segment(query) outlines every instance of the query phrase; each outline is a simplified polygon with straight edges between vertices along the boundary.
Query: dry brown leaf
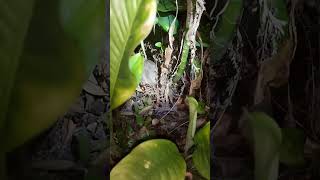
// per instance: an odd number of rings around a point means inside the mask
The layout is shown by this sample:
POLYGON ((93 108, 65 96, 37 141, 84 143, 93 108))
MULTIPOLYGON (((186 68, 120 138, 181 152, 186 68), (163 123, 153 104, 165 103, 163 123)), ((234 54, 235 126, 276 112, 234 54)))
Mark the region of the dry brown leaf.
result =
POLYGON ((201 72, 196 79, 192 80, 191 79, 191 83, 189 91, 189 95, 192 96, 195 94, 195 90, 200 89, 201 85, 201 84, 203 77, 203 76, 201 72))
POLYGON ((68 119, 66 119, 65 122, 65 135, 63 139, 63 143, 66 144, 71 140, 73 133, 76 128, 76 124, 74 124, 72 120, 68 119))
POLYGON ((173 49, 172 49, 169 47, 168 46, 165 50, 165 63, 164 64, 166 68, 168 68, 171 61, 171 57, 172 55, 173 49))
POLYGON ((279 87, 287 83, 288 81, 290 70, 290 66, 292 58, 293 44, 291 39, 289 39, 284 42, 282 47, 281 48, 278 53, 271 58, 266 60, 261 63, 257 81, 255 96, 255 105, 259 104, 260 103, 264 100, 267 88, 272 87, 279 87))
POLYGON ((95 75, 91 74, 88 81, 84 84, 83 89, 85 91, 90 94, 97 96, 107 96, 106 92, 103 89, 103 88, 98 85, 97 81, 94 76, 95 75))

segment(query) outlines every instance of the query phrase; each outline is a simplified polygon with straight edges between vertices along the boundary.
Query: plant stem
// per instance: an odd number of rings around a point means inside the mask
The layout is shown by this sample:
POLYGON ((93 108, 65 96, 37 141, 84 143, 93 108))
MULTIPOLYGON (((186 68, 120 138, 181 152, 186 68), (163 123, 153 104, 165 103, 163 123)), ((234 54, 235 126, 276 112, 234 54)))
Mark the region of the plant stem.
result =
POLYGON ((197 118, 197 111, 198 103, 196 99, 192 97, 187 97, 187 101, 189 105, 189 122, 186 139, 185 150, 185 154, 187 154, 187 152, 189 149, 193 144, 193 139, 195 134, 197 118))
POLYGON ((181 59, 180 63, 176 72, 173 79, 173 82, 176 83, 180 80, 183 75, 185 68, 187 64, 187 61, 189 53, 189 47, 186 37, 185 40, 183 44, 183 47, 181 59))

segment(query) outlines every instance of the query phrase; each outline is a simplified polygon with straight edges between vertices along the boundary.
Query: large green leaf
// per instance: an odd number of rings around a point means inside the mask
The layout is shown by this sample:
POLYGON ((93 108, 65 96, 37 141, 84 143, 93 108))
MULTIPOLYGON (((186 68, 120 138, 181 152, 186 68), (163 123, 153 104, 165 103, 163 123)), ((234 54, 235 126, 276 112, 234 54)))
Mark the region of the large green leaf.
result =
MULTIPOLYGON (((27 32, 28 27, 32 14, 33 0, 25 1, 25 3, 21 3, 21 1, 17 0, 0 0, 0 84, 1 82, 0 89, 0 137, 4 138, 5 134, 5 127, 7 116, 8 106, 10 102, 11 92, 14 85, 15 74, 19 64, 19 59, 22 49, 25 35, 27 32)), ((0 179, 7 179, 6 172, 6 166, 5 147, 1 146, 0 151, 0 179)))
POLYGON ((84 54, 87 65, 86 68, 87 74, 91 73, 92 69, 96 63, 95 59, 98 59, 101 54, 101 47, 105 44, 106 36, 106 17, 105 8, 106 0, 61 0, 60 7, 60 15, 61 21, 65 31, 75 40, 76 40, 84 54))
POLYGON ((123 159, 112 169, 110 177, 113 180, 184 180, 186 171, 186 164, 183 158, 179 152, 175 144, 168 140, 160 139, 154 140, 149 140, 142 143, 132 150, 132 152, 123 159))
POLYGON ((129 58, 129 67, 127 71, 131 73, 131 76, 128 76, 127 79, 118 79, 117 85, 115 89, 114 88, 115 96, 113 103, 112 102, 113 107, 117 107, 121 105, 124 101, 128 99, 135 90, 137 85, 139 85, 135 83, 139 83, 142 77, 144 63, 144 59, 142 55, 138 53, 129 58))
POLYGON ((194 151, 192 156, 194 165, 201 175, 207 179, 210 179, 210 122, 208 122, 202 129, 197 132, 194 139, 195 147, 195 151, 194 151))
POLYGON ((110 76, 110 87, 111 109, 114 109, 126 101, 134 92, 139 82, 135 74, 138 73, 133 71, 129 66, 130 57, 137 46, 150 32, 155 21, 156 13, 156 7, 157 3, 156 0, 111 0, 110 5, 110 76))
POLYGON ((265 114, 260 112, 256 112, 248 114, 249 120, 249 124, 251 131, 253 139, 254 146, 255 168, 255 180, 274 180, 278 179, 279 157, 279 152, 281 144, 282 139, 281 130, 274 120, 265 114))
POLYGON ((27 32, 28 27, 32 14, 33 0, 26 1, 22 3, 18 0, 0 0, 0 81, 1 85, 0 92, 0 110, 0 135, 3 136, 4 130, 3 130, 5 123, 7 114, 8 106, 10 99, 11 90, 14 84, 15 75, 18 65, 19 59, 22 49, 25 35, 27 32))
MULTIPOLYGON (((176 0, 158 0, 158 6, 157 10, 160 12, 165 12, 176 11, 177 7, 176 9, 176 0)), ((187 2, 186 0, 177 0, 179 11, 181 11, 186 10, 187 2)))
POLYGON ((231 0, 226 2, 226 6, 227 6, 225 10, 219 19, 219 23, 217 28, 215 30, 215 35, 213 38, 213 61, 215 62, 219 62, 229 47, 232 41, 232 40, 236 33, 237 23, 239 19, 241 16, 243 9, 243 0, 231 0))
POLYGON ((175 35, 177 32, 179 28, 179 24, 178 20, 175 20, 174 22, 175 16, 171 15, 168 16, 160 17, 157 18, 157 23, 165 32, 169 32, 169 30, 171 26, 172 23, 175 22, 173 31, 173 35, 175 35))
POLYGON ((7 16, 11 18, 0 29, 0 37, 6 35, 12 42, 12 50, 9 51, 3 43, 5 41, 0 41, 0 52, 7 52, 2 56, 1 62, 11 63, 15 56, 19 57, 19 64, 16 71, 12 69, 15 74, 14 81, 12 86, 10 100, 8 103, 8 111, 5 116, 3 142, 7 151, 23 143, 50 126, 56 120, 59 115, 62 115, 79 94, 83 83, 87 74, 86 69, 90 69, 93 67, 87 65, 89 60, 91 65, 97 63, 99 50, 102 49, 102 44, 91 47, 84 48, 84 44, 93 44, 97 43, 93 37, 103 37, 105 30, 105 9, 99 6, 104 6, 104 0, 92 1, 87 5, 88 1, 75 1, 65 4, 63 0, 49 0, 45 1, 39 0, 33 1, 25 1, 17 3, 11 3, 1 1, 1 3, 15 5, 14 7, 6 7, 5 10, 0 12, 0 19, 7 16), (67 12, 73 15, 79 15, 79 12, 74 11, 76 6, 82 7, 85 3, 86 9, 81 11, 81 13, 88 15, 88 19, 80 18, 82 17, 67 19, 67 12), (5 34, 6 30, 12 27, 24 27, 23 25, 15 26, 13 24, 25 24, 28 28, 27 33, 22 33, 21 30, 12 30, 12 32, 5 34), (91 31, 77 35, 81 31, 91 25, 94 20, 95 24, 95 28, 100 30, 95 31, 91 31), (20 13, 27 16, 30 12, 32 16, 30 23, 27 18, 14 17, 14 13, 20 15, 20 13), (68 26, 60 21, 68 20, 68 26), (95 15, 89 15, 89 13, 95 11, 95 15), (19 44, 21 40, 23 40, 23 46, 19 44), (78 24, 71 27, 71 24, 78 24), (22 34, 13 34, 17 32, 22 34))
POLYGON ((286 22, 287 25, 289 19, 288 14, 287 5, 285 0, 271 0, 272 8, 274 8, 275 13, 274 13, 276 18, 282 21, 286 22))

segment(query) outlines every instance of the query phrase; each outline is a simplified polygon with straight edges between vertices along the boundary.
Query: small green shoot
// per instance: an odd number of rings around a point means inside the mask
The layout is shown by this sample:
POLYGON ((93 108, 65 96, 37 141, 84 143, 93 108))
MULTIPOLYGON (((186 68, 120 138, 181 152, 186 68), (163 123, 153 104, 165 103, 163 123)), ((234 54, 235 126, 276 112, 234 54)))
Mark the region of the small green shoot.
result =
POLYGON ((189 106, 189 123, 187 133, 185 149, 185 154, 191 148, 193 144, 193 140, 195 133, 196 129, 197 113, 198 103, 196 99, 192 97, 187 97, 187 99, 186 99, 189 106))

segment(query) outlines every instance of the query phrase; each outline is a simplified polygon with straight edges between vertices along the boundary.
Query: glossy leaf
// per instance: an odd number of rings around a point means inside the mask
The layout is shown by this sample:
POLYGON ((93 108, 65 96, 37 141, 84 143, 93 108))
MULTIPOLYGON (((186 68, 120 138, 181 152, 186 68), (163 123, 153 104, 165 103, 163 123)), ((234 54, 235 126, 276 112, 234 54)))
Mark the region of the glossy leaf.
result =
POLYGON ((201 175, 207 179, 210 179, 210 122, 208 122, 205 126, 196 133, 194 140, 195 146, 195 150, 192 155, 193 162, 196 168, 201 175))
POLYGON ((130 59, 130 57, 137 46, 150 32, 155 21, 156 13, 156 0, 133 0, 127 1, 111 0, 110 5, 110 87, 111 109, 113 109, 119 106, 127 100, 134 92, 141 76, 140 71, 136 72, 132 65, 136 65, 138 67, 143 67, 143 61, 139 58, 135 57, 130 59), (134 62, 129 62, 134 59, 134 62))
POLYGON ((287 9, 286 2, 285 0, 271 0, 272 8, 275 8, 275 17, 280 20, 283 21, 285 21, 287 23, 289 18, 288 15, 287 9))
POLYGON ((289 33, 289 16, 287 8, 287 4, 285 0, 272 0, 273 7, 275 10, 276 11, 274 15, 279 20, 284 24, 283 29, 284 33, 282 37, 279 41, 280 43, 284 41, 286 39, 288 39, 289 33))
MULTIPOLYGON (((84 51, 83 44, 89 43, 93 44, 97 42, 91 39, 93 33, 98 33, 93 36, 103 37, 105 30, 105 22, 103 21, 105 9, 99 7, 104 4, 104 0, 86 2, 82 1, 73 1, 73 3, 61 5, 62 1, 50 0, 46 1, 36 0, 33 7, 29 7, 29 0, 23 3, 10 8, 11 11, 20 11, 18 7, 32 8, 32 18, 28 25, 28 32, 25 34, 23 48, 21 51, 18 68, 15 75, 15 80, 11 94, 9 106, 5 126, 5 135, 4 142, 7 151, 12 149, 28 140, 47 128, 55 122, 58 116, 63 114, 81 91, 81 87, 87 77, 86 69, 93 69, 87 65, 98 63, 98 57, 93 55, 90 59, 91 63, 88 63, 88 58, 85 54, 96 54, 102 47, 102 43, 93 47, 87 47, 84 51), (75 6, 84 6, 88 7, 80 13, 86 14, 94 11, 97 15, 86 17, 88 20, 69 19, 68 23, 72 24, 76 21, 83 22, 76 26, 78 29, 90 27, 92 21, 96 21, 96 27, 100 29, 99 31, 92 31, 81 34, 81 37, 76 35, 75 29, 64 26, 61 20, 65 19, 64 15, 61 11, 73 12, 75 6), (65 10, 61 10, 62 6, 65 10)), ((11 62, 11 58, 4 58, 3 61, 11 62)), ((12 33, 11 41, 15 41, 15 37, 12 33)), ((27 23, 28 21, 19 21, 18 23, 27 23)), ((1 17, 7 15, 2 13, 1 17)), ((8 22, 13 24, 16 22, 8 22)), ((12 21, 15 21, 13 17, 12 21)))
POLYGON ((283 128, 282 131, 282 135, 283 139, 280 151, 280 162, 281 162, 287 165, 297 166, 298 165, 303 165, 305 161, 304 158, 304 152, 305 136, 303 132, 301 130, 293 128, 283 128))
POLYGON ((249 124, 251 131, 253 139, 254 148, 255 166, 255 180, 274 180, 278 179, 279 157, 279 152, 281 144, 282 138, 281 134, 281 130, 274 120, 266 114, 260 112, 248 113, 249 120, 249 124))
POLYGON ((178 27, 179 29, 179 24, 178 20, 174 21, 175 17, 176 16, 170 15, 169 16, 159 17, 157 19, 157 23, 165 32, 169 32, 170 26, 172 25, 173 21, 175 22, 173 31, 173 35, 175 35, 177 32, 178 27))
POLYGON ((189 123, 187 133, 185 149, 185 151, 186 153, 189 149, 194 143, 193 144, 193 140, 195 133, 196 129, 197 115, 198 103, 196 99, 192 97, 187 97, 187 101, 189 106, 189 123))
MULTIPOLYGON (((176 11, 176 0, 158 0, 158 5, 157 10, 161 12, 165 12, 176 11)), ((186 1, 184 0, 178 0, 178 5, 179 11, 186 10, 186 1)))
POLYGON ((161 42, 157 42, 156 44, 155 42, 155 47, 161 48, 162 50, 162 43, 161 42))
POLYGON ((112 169, 110 176, 111 179, 116 180, 175 180, 184 180, 186 171, 186 164, 183 158, 179 152, 175 144, 168 140, 160 139, 150 140, 144 142, 136 147, 112 169))
POLYGON ((230 0, 232 1, 227 1, 227 6, 225 10, 219 19, 219 23, 217 26, 213 39, 213 58, 214 62, 219 62, 228 49, 231 42, 236 33, 237 23, 242 13, 243 7, 243 0, 230 0))
POLYGON ((91 73, 92 69, 96 64, 96 61, 93 61, 93 59, 98 59, 101 54, 101 47, 105 44, 106 34, 106 23, 102 23, 106 21, 105 7, 106 1, 104 0, 61 0, 60 7, 60 16, 62 24, 66 32, 74 39, 79 43, 79 46, 84 53, 87 65, 86 68, 87 74, 91 73))
POLYGON ((116 98, 113 98, 112 103, 113 107, 117 107, 119 106, 127 100, 132 94, 134 92, 142 77, 144 63, 144 59, 142 55, 138 53, 133 56, 130 57, 127 72, 131 75, 124 78, 120 78, 120 76, 117 81, 117 85, 115 89, 114 90, 114 97, 116 98))

